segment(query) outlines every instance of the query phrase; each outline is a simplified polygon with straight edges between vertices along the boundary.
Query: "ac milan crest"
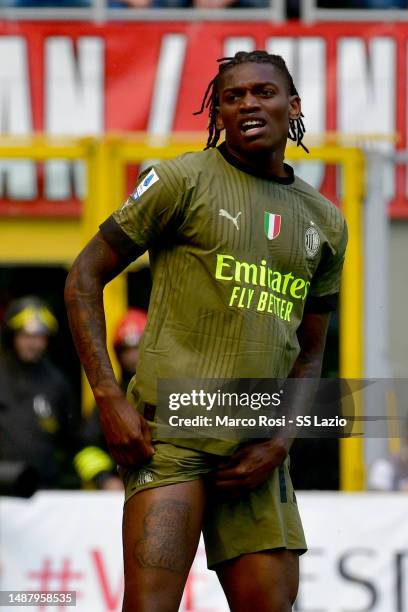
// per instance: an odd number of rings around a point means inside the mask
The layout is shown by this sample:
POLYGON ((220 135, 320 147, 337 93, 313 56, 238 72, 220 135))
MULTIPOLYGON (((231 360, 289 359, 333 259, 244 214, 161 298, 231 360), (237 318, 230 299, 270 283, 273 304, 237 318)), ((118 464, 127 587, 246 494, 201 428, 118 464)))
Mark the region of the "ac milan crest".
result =
POLYGON ((312 258, 316 256, 319 250, 321 240, 319 234, 317 230, 314 226, 314 223, 311 223, 311 227, 308 228, 305 233, 305 249, 308 256, 312 258))

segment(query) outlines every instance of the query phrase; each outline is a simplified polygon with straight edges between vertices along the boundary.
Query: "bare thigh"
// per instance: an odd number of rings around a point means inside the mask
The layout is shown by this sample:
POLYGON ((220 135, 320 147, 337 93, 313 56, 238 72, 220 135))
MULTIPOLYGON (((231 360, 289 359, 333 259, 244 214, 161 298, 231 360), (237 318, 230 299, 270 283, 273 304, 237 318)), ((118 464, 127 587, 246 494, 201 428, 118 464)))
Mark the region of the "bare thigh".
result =
POLYGON ((290 612, 297 595, 299 579, 299 564, 298 555, 291 551, 279 550, 277 551, 265 551, 242 555, 233 560, 222 563, 216 568, 217 574, 227 598, 231 612, 248 612, 248 610, 256 610, 256 612, 290 612))
POLYGON ((125 504, 123 523, 123 541, 125 584, 123 612, 174 612, 178 610, 188 573, 196 552, 202 525, 204 504, 205 504, 204 488, 201 480, 187 482, 150 489, 136 494, 125 504))

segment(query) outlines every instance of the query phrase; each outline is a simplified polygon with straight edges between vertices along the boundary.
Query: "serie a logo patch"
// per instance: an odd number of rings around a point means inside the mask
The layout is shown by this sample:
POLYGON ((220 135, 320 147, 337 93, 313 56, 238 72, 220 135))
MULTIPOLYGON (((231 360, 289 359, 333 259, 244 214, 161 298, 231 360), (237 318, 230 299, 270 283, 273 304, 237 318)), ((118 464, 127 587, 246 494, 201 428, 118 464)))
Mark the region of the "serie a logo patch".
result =
POLYGON ((152 168, 145 178, 140 182, 135 190, 132 195, 132 199, 136 200, 156 182, 160 180, 154 168, 152 168))

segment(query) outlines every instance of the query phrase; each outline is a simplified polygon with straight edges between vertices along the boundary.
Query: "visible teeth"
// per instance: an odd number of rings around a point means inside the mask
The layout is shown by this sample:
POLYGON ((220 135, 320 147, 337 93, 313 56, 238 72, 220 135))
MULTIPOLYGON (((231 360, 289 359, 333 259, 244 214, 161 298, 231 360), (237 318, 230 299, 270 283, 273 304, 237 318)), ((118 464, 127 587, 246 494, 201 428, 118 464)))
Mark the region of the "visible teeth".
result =
POLYGON ((253 127, 262 127, 263 125, 263 123, 261 121, 257 120, 247 120, 249 121, 245 121, 242 125, 242 129, 250 129, 253 127))

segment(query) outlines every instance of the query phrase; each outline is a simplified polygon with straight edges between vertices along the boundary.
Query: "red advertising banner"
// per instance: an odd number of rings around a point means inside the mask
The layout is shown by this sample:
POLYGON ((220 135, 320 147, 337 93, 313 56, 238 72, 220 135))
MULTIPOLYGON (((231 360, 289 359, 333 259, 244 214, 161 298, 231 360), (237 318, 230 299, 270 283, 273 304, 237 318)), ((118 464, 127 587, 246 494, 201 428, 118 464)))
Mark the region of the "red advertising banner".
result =
MULTIPOLYGON (((387 154, 407 147, 407 58, 408 24, 323 23, 311 26, 294 23, 279 25, 260 23, 135 23, 113 23, 105 25, 71 22, 2 22, 0 26, 0 134, 28 135, 38 131, 51 135, 69 135, 102 134, 107 131, 143 131, 163 135, 176 131, 203 132, 206 126, 206 116, 193 116, 193 112, 200 108, 202 96, 216 69, 216 59, 230 55, 241 49, 263 48, 285 56, 302 99, 307 133, 319 134, 329 131, 358 135, 364 140, 375 134, 381 137, 375 146, 387 154)), ((31 161, 0 160, 0 214, 35 214, 36 203, 53 202, 69 213, 71 202, 77 214, 83 186, 81 168, 63 161, 46 162, 40 169, 31 161)), ((386 172, 385 189, 392 217, 408 218, 407 175, 405 165, 390 165, 386 172)), ((336 174, 321 164, 305 164, 304 177, 332 199, 336 198, 336 174)))

